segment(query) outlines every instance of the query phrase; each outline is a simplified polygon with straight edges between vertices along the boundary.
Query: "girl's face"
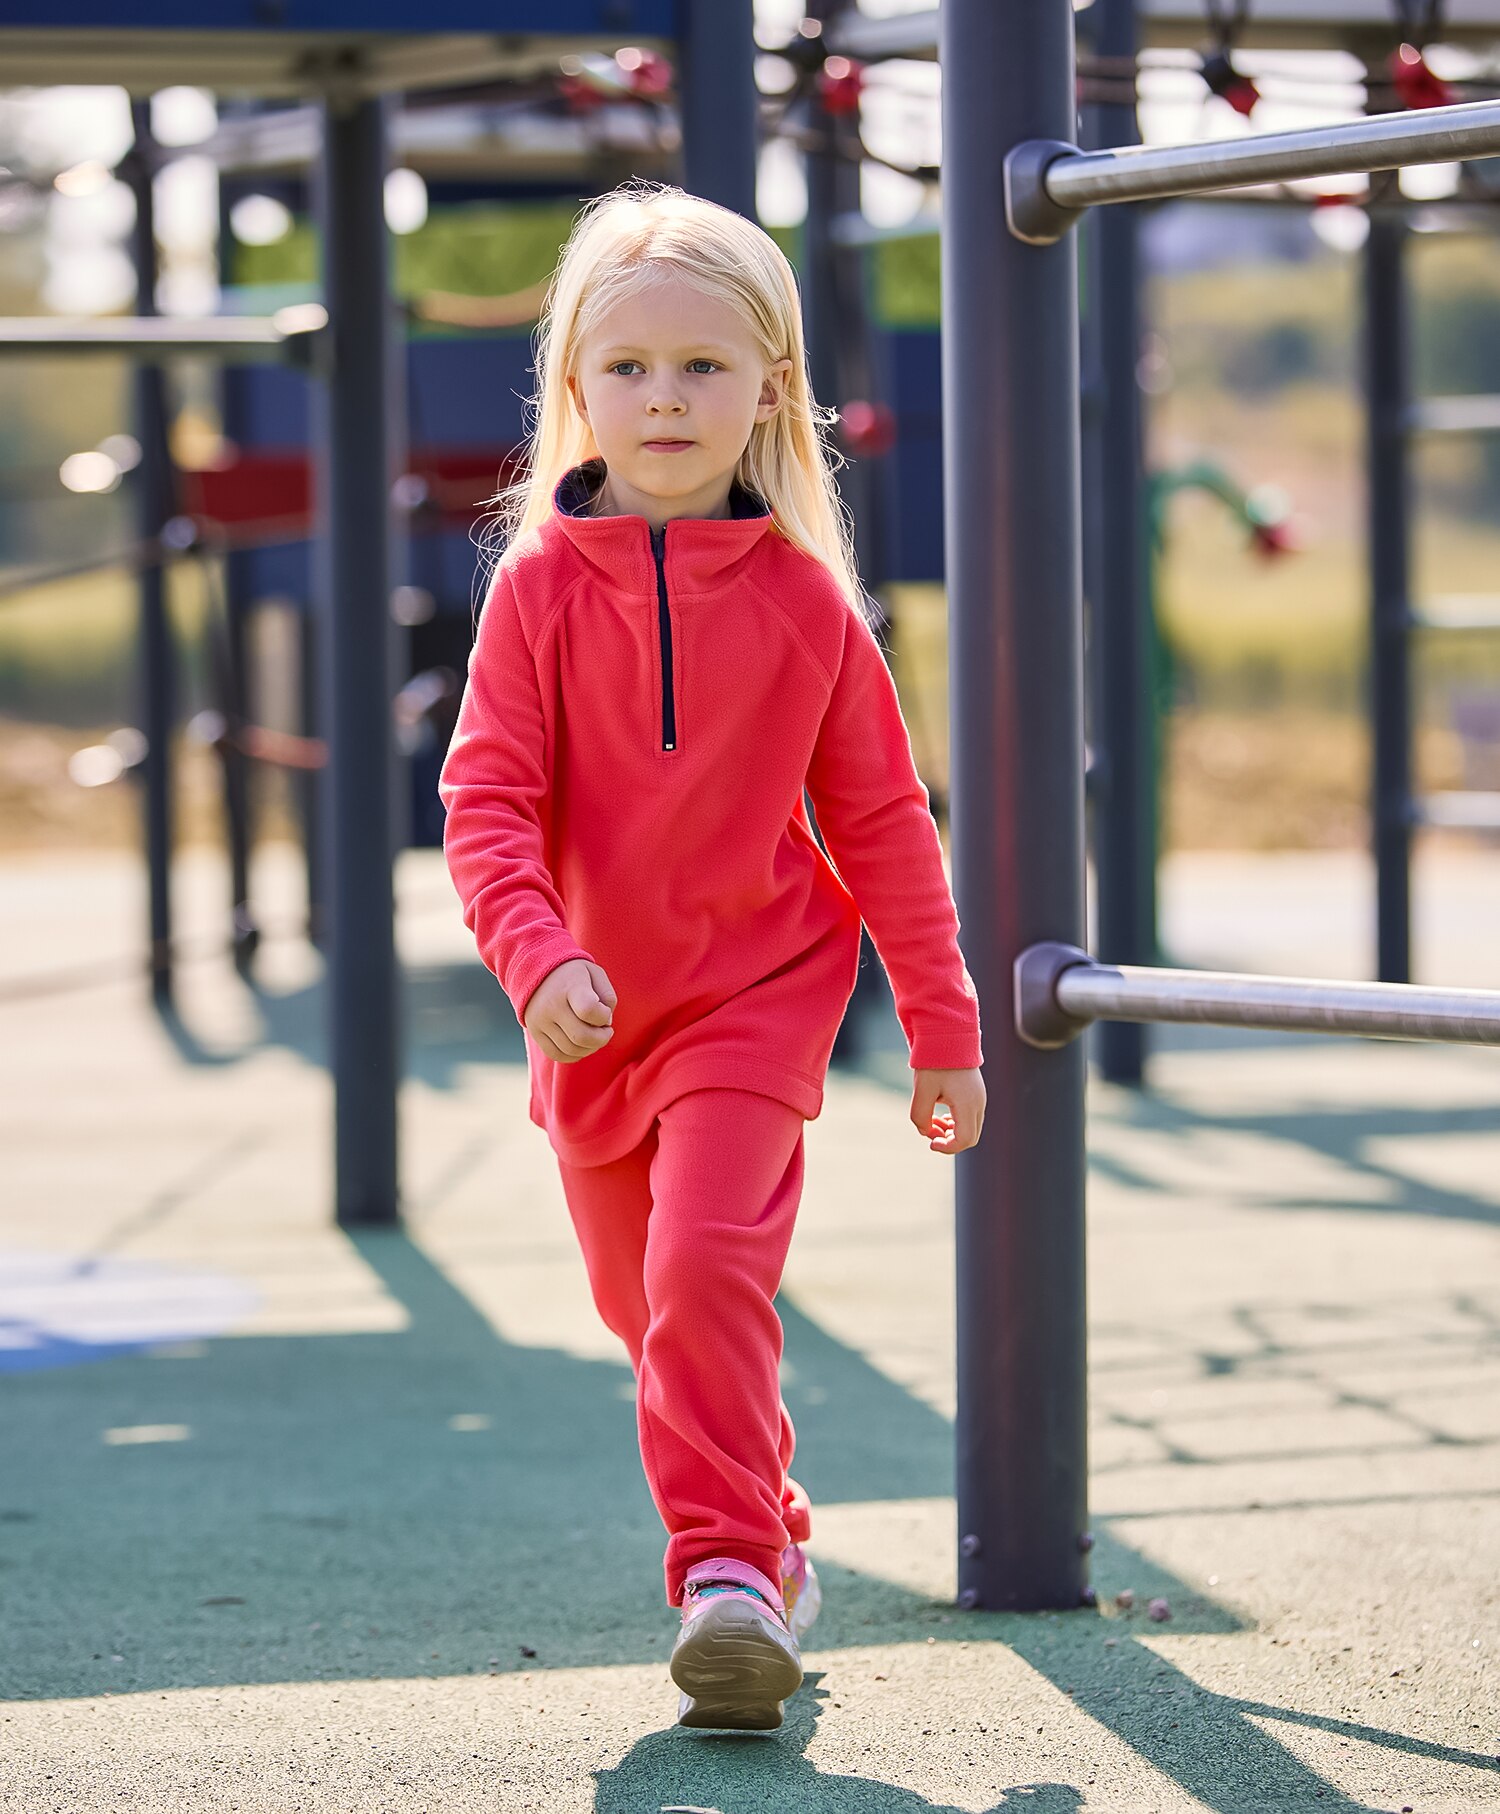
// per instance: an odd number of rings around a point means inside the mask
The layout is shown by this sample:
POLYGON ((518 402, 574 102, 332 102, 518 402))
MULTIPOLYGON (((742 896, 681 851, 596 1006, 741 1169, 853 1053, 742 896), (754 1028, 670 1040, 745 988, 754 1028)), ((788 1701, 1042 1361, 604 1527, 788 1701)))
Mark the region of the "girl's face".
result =
POLYGON ((767 419, 781 403, 793 362, 784 358, 767 369, 736 312, 664 268, 651 273, 634 292, 605 313, 580 344, 577 374, 568 376, 569 390, 605 461, 616 508, 632 510, 645 498, 670 506, 675 513, 709 515, 720 510, 755 423, 767 419))

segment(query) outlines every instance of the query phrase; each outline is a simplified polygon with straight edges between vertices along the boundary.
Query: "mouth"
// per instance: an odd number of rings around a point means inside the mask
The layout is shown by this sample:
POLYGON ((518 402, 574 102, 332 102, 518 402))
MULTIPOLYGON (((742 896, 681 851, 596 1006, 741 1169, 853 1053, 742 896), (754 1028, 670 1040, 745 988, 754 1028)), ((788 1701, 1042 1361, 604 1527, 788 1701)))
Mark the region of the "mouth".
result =
POLYGON ((668 452, 678 451, 693 445, 690 440, 671 438, 665 438, 647 441, 644 445, 648 451, 668 452))

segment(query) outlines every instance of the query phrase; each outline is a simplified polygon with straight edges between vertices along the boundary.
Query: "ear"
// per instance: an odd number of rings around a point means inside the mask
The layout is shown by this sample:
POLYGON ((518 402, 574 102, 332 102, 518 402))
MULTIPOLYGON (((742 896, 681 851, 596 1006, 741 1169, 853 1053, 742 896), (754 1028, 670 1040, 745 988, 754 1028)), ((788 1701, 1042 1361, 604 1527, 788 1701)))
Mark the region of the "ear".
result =
POLYGON ((587 423, 588 419, 587 407, 583 395, 582 390, 573 374, 568 374, 566 380, 567 386, 575 408, 580 417, 587 423))
POLYGON ((784 398, 792 369, 791 359, 782 359, 767 368, 766 378, 763 382, 757 408, 757 420, 766 420, 780 405, 784 398))

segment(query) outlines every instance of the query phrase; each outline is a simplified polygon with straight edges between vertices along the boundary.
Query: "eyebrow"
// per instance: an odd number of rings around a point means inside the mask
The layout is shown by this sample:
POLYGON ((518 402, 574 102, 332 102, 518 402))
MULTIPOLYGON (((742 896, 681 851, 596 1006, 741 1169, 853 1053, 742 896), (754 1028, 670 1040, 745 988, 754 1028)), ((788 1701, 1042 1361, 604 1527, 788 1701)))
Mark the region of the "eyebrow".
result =
MULTIPOLYGON (((715 343, 693 343, 691 349, 694 356, 710 353, 721 356, 732 356, 735 349, 715 343)), ((603 357, 625 353, 637 353, 644 349, 625 343, 604 347, 598 356, 603 357)), ((687 353, 690 349, 684 348, 682 352, 687 353)))

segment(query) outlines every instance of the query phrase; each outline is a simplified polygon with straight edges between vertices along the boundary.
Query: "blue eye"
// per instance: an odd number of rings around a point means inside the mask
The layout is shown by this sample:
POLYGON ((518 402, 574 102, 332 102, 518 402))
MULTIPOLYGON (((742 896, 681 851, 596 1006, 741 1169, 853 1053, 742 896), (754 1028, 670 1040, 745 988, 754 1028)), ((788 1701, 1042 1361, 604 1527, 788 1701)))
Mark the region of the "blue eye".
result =
MULTIPOLYGON (((625 366, 635 366, 640 363, 636 361, 617 361, 607 369, 609 373, 613 374, 625 366)), ((715 361, 703 358, 689 362, 690 366, 705 365, 715 370, 720 369, 715 361)))

